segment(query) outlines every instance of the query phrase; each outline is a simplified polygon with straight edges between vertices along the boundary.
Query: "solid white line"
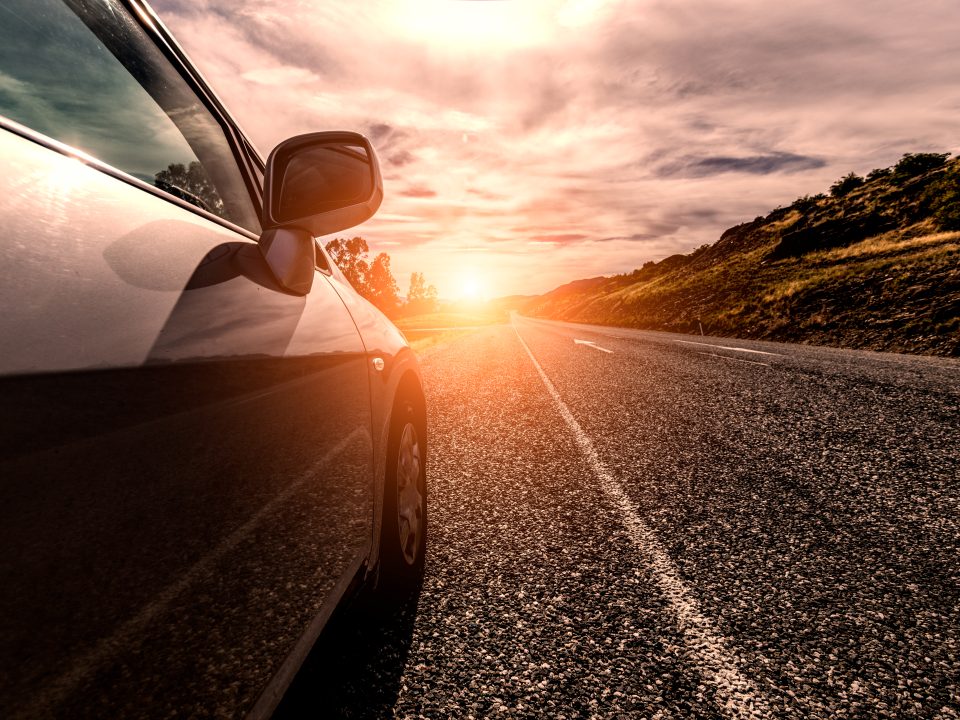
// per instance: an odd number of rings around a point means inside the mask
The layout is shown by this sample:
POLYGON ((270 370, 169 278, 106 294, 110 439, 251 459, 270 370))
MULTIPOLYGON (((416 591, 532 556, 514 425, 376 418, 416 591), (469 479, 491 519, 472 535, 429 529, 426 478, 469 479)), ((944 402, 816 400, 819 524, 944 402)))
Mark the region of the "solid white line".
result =
POLYGON ((580 345, 584 345, 592 348, 609 354, 613 354, 613 351, 597 345, 594 341, 583 340, 579 339, 574 339, 574 343, 580 345))
POLYGON ((771 716, 769 704, 748 679, 741 674, 736 660, 726 648, 724 641, 711 620, 700 612, 696 601, 682 579, 678 570, 652 530, 641 519, 629 498, 602 461, 592 443, 566 405, 514 325, 518 339, 574 436, 577 444, 591 466, 605 495, 618 512, 630 539, 650 566, 656 584, 673 613, 687 645, 688 655, 706 683, 713 687, 714 700, 720 712, 727 718, 754 720, 771 716))
POLYGON ((698 354, 719 358, 732 361, 769 367, 772 365, 771 364, 726 356, 714 353, 695 351, 698 354))
POLYGON ((24 717, 50 716, 55 714, 58 705, 87 678, 118 654, 128 649, 132 641, 182 593, 204 573, 248 536, 267 515, 281 504, 291 498, 296 491, 308 481, 315 478, 318 471, 343 451, 353 442, 368 432, 366 428, 357 428, 332 448, 306 471, 264 505, 252 516, 185 572, 174 582, 157 595, 133 617, 124 623, 111 635, 102 639, 87 652, 71 660, 69 670, 47 684, 24 717))
POLYGON ((730 346, 724 346, 707 343, 691 341, 674 340, 674 342, 679 343, 703 346, 727 350, 743 352, 763 355, 783 357, 782 354, 770 352, 730 346))

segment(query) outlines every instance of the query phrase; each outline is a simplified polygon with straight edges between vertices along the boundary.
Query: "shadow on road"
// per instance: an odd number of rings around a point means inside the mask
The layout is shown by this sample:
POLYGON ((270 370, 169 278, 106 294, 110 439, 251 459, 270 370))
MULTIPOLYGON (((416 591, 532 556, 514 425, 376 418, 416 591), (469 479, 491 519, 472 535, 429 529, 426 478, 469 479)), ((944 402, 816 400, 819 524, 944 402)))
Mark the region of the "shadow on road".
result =
POLYGON ((336 612, 321 635, 274 715, 275 720, 290 720, 306 718, 381 718, 391 715, 400 689, 400 681, 409 651, 419 598, 418 591, 408 599, 386 610, 367 597, 361 598, 336 612))

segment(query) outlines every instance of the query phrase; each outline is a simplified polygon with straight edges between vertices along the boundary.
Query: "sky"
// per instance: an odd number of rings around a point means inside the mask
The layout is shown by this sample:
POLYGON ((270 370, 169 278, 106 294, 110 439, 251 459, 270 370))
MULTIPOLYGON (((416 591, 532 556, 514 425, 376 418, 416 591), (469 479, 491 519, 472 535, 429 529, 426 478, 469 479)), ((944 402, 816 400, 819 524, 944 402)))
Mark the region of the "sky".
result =
POLYGON ((337 236, 363 235, 373 252, 388 252, 403 294, 413 271, 423 272, 443 298, 541 293, 574 279, 619 273, 715 241, 726 228, 828 188, 839 176, 894 164, 906 152, 960 152, 960 7, 955 0, 791 0, 397 0, 153 0, 153 6, 264 155, 289 135, 322 130, 356 130, 371 138, 383 170, 386 196, 376 217, 337 236))

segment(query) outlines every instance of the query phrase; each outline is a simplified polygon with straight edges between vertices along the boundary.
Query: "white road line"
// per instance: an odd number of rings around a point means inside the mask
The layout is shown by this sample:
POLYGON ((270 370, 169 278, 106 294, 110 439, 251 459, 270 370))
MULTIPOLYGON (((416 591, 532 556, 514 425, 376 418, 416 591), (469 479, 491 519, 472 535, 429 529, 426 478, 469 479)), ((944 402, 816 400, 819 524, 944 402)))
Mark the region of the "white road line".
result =
POLYGON ((748 679, 741 674, 736 659, 726 648, 724 640, 710 619, 701 613, 694 598, 682 579, 678 570, 654 533, 639 516, 633 504, 602 461, 592 443, 566 405, 514 325, 518 338, 573 435, 581 451, 591 465, 604 493, 618 512, 630 539, 651 568, 654 580, 675 617, 686 643, 689 656, 706 683, 712 686, 716 705, 721 713, 728 718, 757 720, 772 716, 769 704, 748 679))
POLYGON ((609 354, 613 354, 613 351, 597 345, 594 341, 583 340, 579 339, 574 339, 574 343, 580 345, 584 345, 592 348, 609 354))
POLYGON ((73 659, 69 670, 48 683, 23 717, 46 717, 55 714, 58 705, 90 676, 121 652, 127 650, 138 635, 166 609, 168 605, 229 552, 240 544, 270 512, 286 501, 309 480, 314 479, 319 470, 367 432, 367 428, 358 428, 332 448, 305 472, 263 506, 251 517, 184 573, 174 582, 157 595, 133 617, 124 623, 111 635, 102 639, 87 652, 73 659))
POLYGON ((695 351, 698 354, 710 356, 732 361, 763 366, 770 367, 771 363, 765 363, 726 356, 714 353, 695 351))
POLYGON ((724 346, 707 343, 691 341, 674 340, 674 342, 679 343, 703 346, 727 350, 764 355, 783 357, 782 354, 745 348, 729 346, 724 346))

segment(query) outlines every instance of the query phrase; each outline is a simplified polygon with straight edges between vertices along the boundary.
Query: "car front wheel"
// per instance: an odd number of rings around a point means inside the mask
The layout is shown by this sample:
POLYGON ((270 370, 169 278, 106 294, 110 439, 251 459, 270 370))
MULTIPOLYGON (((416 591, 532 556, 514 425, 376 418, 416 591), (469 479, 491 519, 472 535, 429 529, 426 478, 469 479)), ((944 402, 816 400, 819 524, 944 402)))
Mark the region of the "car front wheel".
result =
POLYGON ((381 535, 381 556, 380 587, 387 592, 407 594, 417 588, 424 570, 427 524, 425 459, 426 455, 426 434, 424 424, 409 401, 400 401, 392 423, 388 446, 383 519, 381 535))

